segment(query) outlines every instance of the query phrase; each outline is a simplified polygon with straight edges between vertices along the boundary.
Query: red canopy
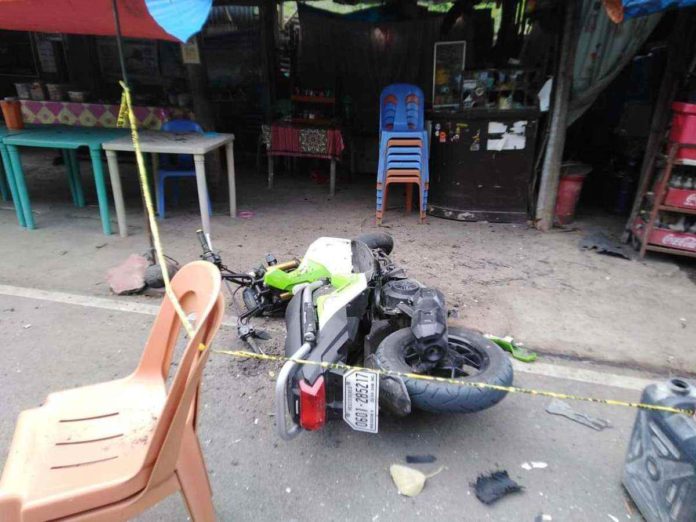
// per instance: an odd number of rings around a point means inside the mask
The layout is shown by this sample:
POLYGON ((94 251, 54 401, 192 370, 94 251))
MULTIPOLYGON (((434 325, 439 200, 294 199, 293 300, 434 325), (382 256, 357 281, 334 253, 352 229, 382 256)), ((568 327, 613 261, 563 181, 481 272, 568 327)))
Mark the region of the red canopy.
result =
MULTIPOLYGON (((115 27, 112 0, 0 0, 0 29, 55 33, 67 33, 111 36, 115 35, 115 27)), ((170 40, 177 41, 175 37, 167 33, 152 17, 144 0, 118 0, 118 4, 122 33, 126 37, 170 40)))

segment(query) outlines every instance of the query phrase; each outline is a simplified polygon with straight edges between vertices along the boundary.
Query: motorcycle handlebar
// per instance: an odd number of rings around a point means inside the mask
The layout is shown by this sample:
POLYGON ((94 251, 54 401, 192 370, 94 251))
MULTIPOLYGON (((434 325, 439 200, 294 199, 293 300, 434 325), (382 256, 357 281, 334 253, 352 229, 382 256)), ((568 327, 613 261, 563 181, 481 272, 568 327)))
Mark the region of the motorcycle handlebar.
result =
POLYGON ((205 254, 211 254, 212 252, 208 240, 203 231, 203 230, 198 229, 196 233, 204 253, 205 254))

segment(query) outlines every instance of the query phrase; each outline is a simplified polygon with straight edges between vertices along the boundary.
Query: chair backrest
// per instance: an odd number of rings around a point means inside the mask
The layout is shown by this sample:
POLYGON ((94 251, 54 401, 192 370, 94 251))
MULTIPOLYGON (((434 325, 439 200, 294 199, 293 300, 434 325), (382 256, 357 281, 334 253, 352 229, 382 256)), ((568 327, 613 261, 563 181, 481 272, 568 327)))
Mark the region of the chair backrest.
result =
POLYGON ((380 97, 380 131, 418 131, 424 129, 424 96, 422 91, 418 86, 409 84, 393 84, 384 88, 380 97))
MULTIPOLYGON (((179 133, 194 132, 202 134, 204 132, 201 126, 196 122, 192 120, 180 119, 173 119, 165 122, 162 126, 162 130, 168 132, 177 132, 179 133)), ((182 154, 171 155, 173 154, 163 155, 163 160, 162 165, 164 169, 183 170, 192 170, 194 166, 193 156, 182 154)))
MULTIPOLYGON (((172 280, 172 288, 183 309, 193 324, 195 333, 188 341, 180 360, 176 374, 171 383, 163 411, 158 420, 144 465, 155 464, 147 488, 157 485, 174 471, 186 422, 195 423, 198 388, 211 343, 221 323, 225 309, 225 301, 221 291, 221 277, 217 268, 209 262, 196 261, 183 266, 172 280), (201 344, 207 349, 200 350, 201 344)), ((139 365, 135 373, 136 377, 166 379, 182 325, 171 301, 165 296, 139 365)))
POLYGON ((202 133, 204 132, 201 126, 196 122, 192 120, 180 119, 173 119, 165 122, 162 126, 162 130, 168 132, 193 132, 202 133))

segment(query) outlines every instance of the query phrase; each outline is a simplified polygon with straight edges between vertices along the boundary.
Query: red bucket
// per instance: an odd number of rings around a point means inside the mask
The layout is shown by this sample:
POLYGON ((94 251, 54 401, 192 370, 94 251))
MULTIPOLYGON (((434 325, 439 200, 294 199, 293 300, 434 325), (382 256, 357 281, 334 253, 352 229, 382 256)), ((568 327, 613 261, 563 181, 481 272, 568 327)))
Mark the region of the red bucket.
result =
MULTIPOLYGON (((673 114, 672 125, 669 137, 670 141, 687 144, 696 144, 696 104, 692 104, 680 102, 675 102, 672 104, 673 114)), ((679 159, 696 160, 696 149, 683 148, 679 150, 677 157, 679 159)))

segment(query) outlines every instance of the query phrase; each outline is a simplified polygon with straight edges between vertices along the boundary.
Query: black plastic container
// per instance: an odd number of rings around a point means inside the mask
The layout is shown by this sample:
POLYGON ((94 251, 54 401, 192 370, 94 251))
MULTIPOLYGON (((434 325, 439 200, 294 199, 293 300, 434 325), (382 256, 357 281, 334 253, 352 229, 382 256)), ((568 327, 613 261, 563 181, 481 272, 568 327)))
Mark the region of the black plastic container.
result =
MULTIPOLYGON (((696 418, 681 414, 674 414, 660 411, 640 410, 637 416, 627 453, 624 470, 623 484, 646 520, 650 522, 696 522, 696 418)), ((666 382, 648 386, 643 392, 641 401, 645 403, 694 410, 696 409, 696 385, 681 379, 672 379, 666 382)))

